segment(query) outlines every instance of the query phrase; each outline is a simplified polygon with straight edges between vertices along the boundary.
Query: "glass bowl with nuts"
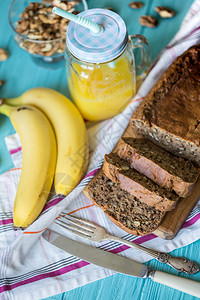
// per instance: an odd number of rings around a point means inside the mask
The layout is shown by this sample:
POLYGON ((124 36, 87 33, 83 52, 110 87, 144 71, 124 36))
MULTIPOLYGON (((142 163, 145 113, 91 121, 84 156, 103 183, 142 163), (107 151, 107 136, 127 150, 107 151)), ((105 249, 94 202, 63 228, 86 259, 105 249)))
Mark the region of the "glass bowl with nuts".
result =
POLYGON ((69 21, 52 13, 52 8, 55 6, 75 14, 80 13, 76 9, 81 0, 70 1, 52 0, 31 0, 13 0, 9 9, 9 22, 14 32, 15 36, 14 38, 19 47, 31 54, 33 60, 41 65, 46 66, 50 64, 55 66, 59 64, 64 66, 64 50, 66 38, 66 32, 69 21))

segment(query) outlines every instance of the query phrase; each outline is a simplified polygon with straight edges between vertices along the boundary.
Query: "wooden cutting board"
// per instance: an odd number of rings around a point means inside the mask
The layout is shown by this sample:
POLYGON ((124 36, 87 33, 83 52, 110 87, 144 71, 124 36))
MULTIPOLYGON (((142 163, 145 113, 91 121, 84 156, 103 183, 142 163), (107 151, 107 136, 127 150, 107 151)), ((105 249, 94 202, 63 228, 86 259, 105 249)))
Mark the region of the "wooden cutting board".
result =
MULTIPOLYGON (((166 214, 163 220, 158 228, 153 232, 155 235, 160 237, 164 239, 173 239, 176 235, 192 210, 198 201, 198 200, 200 196, 200 178, 199 178, 193 189, 191 194, 186 198, 180 198, 175 208, 171 211, 166 213, 166 214)), ((139 137, 133 131, 130 125, 129 123, 123 135, 121 136, 126 137, 139 137)), ((114 150, 115 151, 119 148, 120 144, 120 142, 119 141, 114 150)), ((87 196, 87 193, 84 194, 87 196)))

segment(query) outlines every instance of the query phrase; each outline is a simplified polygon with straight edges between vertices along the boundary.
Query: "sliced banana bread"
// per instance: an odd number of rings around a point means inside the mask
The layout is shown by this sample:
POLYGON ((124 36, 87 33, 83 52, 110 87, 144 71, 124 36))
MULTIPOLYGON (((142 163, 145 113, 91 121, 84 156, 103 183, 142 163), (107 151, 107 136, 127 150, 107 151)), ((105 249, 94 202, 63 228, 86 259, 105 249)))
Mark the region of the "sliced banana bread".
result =
POLYGON ((101 170, 100 173, 96 176, 93 179, 88 185, 85 190, 85 194, 92 200, 94 204, 100 207, 111 220, 113 222, 118 226, 124 230, 131 234, 138 235, 145 235, 154 231, 159 225, 165 213, 157 209, 144 203, 121 188, 119 184, 115 183, 108 178, 101 170))
POLYGON ((170 151, 176 155, 186 158, 192 161, 196 162, 197 166, 200 166, 200 81, 200 45, 196 45, 186 51, 174 61, 164 73, 142 102, 136 109, 130 121, 131 124, 135 132, 148 138, 153 140, 168 151, 170 151))
POLYGON ((112 153, 105 155, 104 159, 103 170, 106 176, 114 182, 119 183, 120 187, 131 194, 137 198, 142 202, 154 207, 162 211, 168 211, 174 208, 179 197, 176 193, 172 191, 172 192, 160 186, 144 175, 140 173, 133 168, 128 167, 128 163, 123 159, 120 158, 117 153, 112 153))
POLYGON ((150 141, 146 139, 137 139, 129 137, 125 138, 121 138, 121 143, 119 148, 117 152, 120 158, 126 159, 130 166, 146 176, 155 182, 159 185, 168 189, 173 190, 181 197, 187 197, 191 192, 193 187, 199 176, 199 172, 190 161, 176 156, 165 150, 156 145, 150 141))

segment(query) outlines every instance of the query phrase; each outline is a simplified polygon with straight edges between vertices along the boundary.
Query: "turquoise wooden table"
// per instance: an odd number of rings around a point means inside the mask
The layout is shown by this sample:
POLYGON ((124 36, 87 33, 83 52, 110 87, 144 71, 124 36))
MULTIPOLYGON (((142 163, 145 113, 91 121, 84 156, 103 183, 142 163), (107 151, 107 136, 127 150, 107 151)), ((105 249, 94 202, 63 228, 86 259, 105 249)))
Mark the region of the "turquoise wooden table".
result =
MULTIPOLYGON (((163 47, 165 47, 178 30, 182 21, 193 1, 189 0, 185 1, 179 0, 174 1, 162 0, 153 1, 149 0, 143 0, 144 6, 142 9, 136 11, 129 8, 128 5, 131 1, 127 0, 88 0, 88 4, 89 8, 102 7, 111 7, 124 19, 127 25, 129 34, 134 34, 139 33, 145 36, 149 41, 152 51, 152 59, 156 57, 163 47), (145 14, 157 15, 153 8, 158 5, 169 6, 176 11, 176 16, 170 20, 161 20, 159 17, 159 24, 157 28, 152 29, 141 27, 138 22, 139 16, 145 14)), ((5 62, 0 62, 0 78, 6 81, 5 85, 0 88, 0 97, 15 97, 21 94, 27 89, 39 86, 48 87, 52 88, 70 97, 66 81, 66 74, 64 68, 54 69, 40 67, 33 62, 29 54, 19 48, 14 42, 11 29, 8 20, 8 10, 11 0, 5 1, 1 0, 0 5, 0 11, 1 15, 0 22, 0 48, 7 49, 10 54, 9 59, 5 62)), ((47 298, 52 300, 71 299, 75 300, 79 299, 83 300, 110 299, 139 299, 143 300, 168 299, 172 299, 193 300, 198 298, 193 297, 172 289, 147 280, 138 279, 128 276, 117 274, 112 276, 70 291, 47 298)), ((8 118, 1 115, 0 122, 0 173, 1 173, 13 167, 11 159, 4 142, 4 137, 9 135, 15 132, 8 118)), ((200 241, 171 252, 173 255, 186 257, 194 260, 200 263, 200 241)), ((156 269, 165 271, 177 275, 177 272, 153 259, 146 264, 156 269)), ((200 281, 200 274, 195 274, 192 278, 200 281)), ((190 277, 186 275, 181 274, 182 277, 190 277)))

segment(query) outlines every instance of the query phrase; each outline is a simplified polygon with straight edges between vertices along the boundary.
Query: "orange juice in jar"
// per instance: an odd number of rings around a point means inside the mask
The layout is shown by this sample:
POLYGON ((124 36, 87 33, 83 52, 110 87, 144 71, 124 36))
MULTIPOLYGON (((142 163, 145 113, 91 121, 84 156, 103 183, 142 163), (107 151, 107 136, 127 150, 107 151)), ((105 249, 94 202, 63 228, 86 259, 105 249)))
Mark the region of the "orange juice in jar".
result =
POLYGON ((101 120, 112 117, 121 112, 126 106, 135 94, 136 88, 136 70, 133 50, 136 46, 142 48, 142 72, 145 72, 149 66, 150 60, 150 52, 148 43, 144 37, 140 35, 128 36, 124 21, 115 13, 108 10, 100 9, 92 9, 79 14, 91 19, 103 27, 103 31, 98 34, 93 34, 90 30, 72 22, 68 25, 67 38, 67 48, 66 52, 67 56, 67 78, 70 92, 72 99, 79 109, 83 116, 86 120, 95 121, 101 120))

